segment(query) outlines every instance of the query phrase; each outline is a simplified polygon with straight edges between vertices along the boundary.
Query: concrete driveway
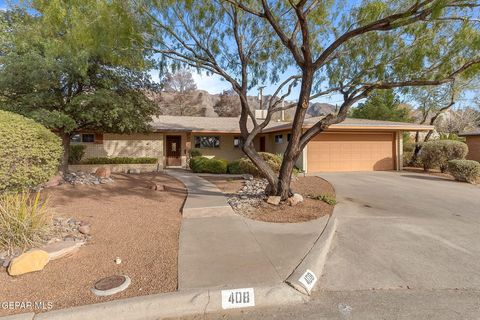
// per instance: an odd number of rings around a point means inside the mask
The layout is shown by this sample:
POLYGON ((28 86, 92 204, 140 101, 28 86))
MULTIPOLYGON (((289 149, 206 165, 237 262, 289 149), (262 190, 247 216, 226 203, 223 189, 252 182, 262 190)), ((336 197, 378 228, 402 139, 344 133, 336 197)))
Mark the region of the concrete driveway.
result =
POLYGON ((348 173, 322 174, 321 176, 331 182, 336 190, 339 203, 336 208, 339 224, 333 246, 329 255, 319 287, 323 290, 339 291, 348 290, 393 289, 480 289, 480 187, 422 174, 406 172, 370 172, 368 173, 348 173))

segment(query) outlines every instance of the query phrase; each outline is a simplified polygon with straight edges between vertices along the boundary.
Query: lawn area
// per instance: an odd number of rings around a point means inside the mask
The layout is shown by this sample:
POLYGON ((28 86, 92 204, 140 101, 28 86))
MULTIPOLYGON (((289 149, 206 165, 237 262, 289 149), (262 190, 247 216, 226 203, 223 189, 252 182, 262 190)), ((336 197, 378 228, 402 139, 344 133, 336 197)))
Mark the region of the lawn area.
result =
MULTIPOLYGON (((57 309, 136 296, 175 291, 177 287, 177 268, 178 240, 181 221, 181 208, 187 195, 182 183, 166 175, 145 173, 133 175, 121 174, 113 175, 114 183, 99 185, 75 185, 66 184, 44 190, 51 198, 56 217, 72 218, 88 222, 91 226, 91 239, 72 256, 49 262, 42 271, 11 277, 3 269, 0 273, 0 301, 12 301, 53 302, 53 309, 57 309), (100 298, 91 293, 90 289, 97 280, 111 275, 128 275, 132 281, 130 287, 124 291, 109 297, 100 298), (149 182, 167 186, 165 191, 153 191, 146 187, 149 182), (123 261, 119 264, 114 263, 117 256, 123 261)), ((0 315, 33 311, 24 309, 15 311, 0 309, 0 315)))
POLYGON ((241 179, 227 179, 223 177, 207 176, 205 178, 215 184, 220 190, 226 194, 232 207, 236 213, 251 219, 267 222, 282 223, 290 223, 303 222, 319 218, 319 217, 332 214, 334 206, 321 200, 313 199, 319 196, 326 196, 330 199, 335 200, 335 191, 332 185, 327 181, 319 177, 312 176, 306 177, 299 177, 293 180, 291 186, 293 192, 301 194, 305 200, 295 206, 290 206, 288 203, 284 202, 277 206, 271 205, 265 202, 266 196, 263 192, 267 180, 261 179, 255 179, 251 181, 241 179), (242 193, 245 187, 247 189, 246 194, 242 193))

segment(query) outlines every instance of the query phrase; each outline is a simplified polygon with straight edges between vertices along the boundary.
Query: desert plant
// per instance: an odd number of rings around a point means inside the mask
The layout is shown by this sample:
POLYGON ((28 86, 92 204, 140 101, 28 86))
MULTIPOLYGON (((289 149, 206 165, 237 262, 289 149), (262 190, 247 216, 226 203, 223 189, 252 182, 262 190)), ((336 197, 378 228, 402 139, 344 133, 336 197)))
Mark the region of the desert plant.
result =
POLYGON ((449 171, 454 177, 458 181, 460 181, 472 183, 476 183, 480 177, 480 163, 476 161, 472 160, 452 160, 448 162, 448 167, 449 171))
POLYGON ((38 191, 35 196, 25 192, 8 192, 0 195, 0 250, 6 250, 10 253, 16 248, 26 249, 42 242, 49 233, 52 219, 52 212, 47 198, 42 200, 38 191))
POLYGON ((17 114, 0 110, 0 191, 11 190, 19 190, 36 186, 47 181, 57 173, 62 153, 62 148, 60 139, 48 129, 32 120, 17 114))
POLYGON ((336 205, 337 203, 337 202, 335 198, 329 195, 325 194, 320 194, 322 195, 311 195, 308 197, 316 200, 320 200, 328 204, 329 205, 336 205))
POLYGON ((68 159, 69 164, 79 164, 85 154, 86 145, 71 145, 70 148, 69 157, 69 161, 68 159))
POLYGON ((242 174, 246 172, 243 172, 240 166, 240 160, 236 160, 231 162, 230 162, 227 169, 228 173, 233 174, 242 174))
POLYGON ((111 158, 105 157, 97 157, 93 158, 90 158, 85 160, 80 163, 85 164, 155 164, 159 161, 158 160, 157 158, 149 157, 115 157, 111 158))
POLYGON ((434 140, 423 143, 420 155, 420 160, 425 170, 437 167, 440 168, 441 172, 445 172, 448 167, 448 161, 453 160, 464 159, 468 152, 468 148, 466 144, 462 142, 451 140, 434 140))
MULTIPOLYGON (((273 154, 264 152, 260 152, 259 154, 262 158, 270 167, 274 172, 278 172, 280 168, 282 161, 280 156, 273 154)), ((261 176, 261 173, 258 168, 254 165, 250 159, 246 158, 242 158, 239 162, 239 165, 241 169, 244 173, 252 174, 254 176, 261 176)))

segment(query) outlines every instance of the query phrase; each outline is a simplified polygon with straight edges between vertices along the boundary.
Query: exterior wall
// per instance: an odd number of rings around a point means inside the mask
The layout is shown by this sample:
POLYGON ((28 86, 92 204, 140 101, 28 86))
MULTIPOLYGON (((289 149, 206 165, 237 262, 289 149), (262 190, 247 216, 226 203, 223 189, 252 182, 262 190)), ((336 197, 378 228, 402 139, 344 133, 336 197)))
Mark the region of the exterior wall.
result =
POLYGON ((480 161, 480 135, 478 136, 466 136, 466 142, 468 146, 469 150, 467 157, 467 159, 472 160, 480 161))
POLYGON ((203 156, 210 158, 214 157, 220 159, 231 161, 239 159, 245 156, 241 148, 234 148, 234 137, 240 135, 230 134, 192 134, 191 144, 191 148, 199 150, 203 156), (195 136, 219 136, 220 140, 220 148, 195 148, 195 136))
POLYGON ((163 157, 163 133, 151 133, 147 134, 103 134, 103 140, 95 143, 76 143, 72 142, 72 145, 76 145, 80 144, 86 146, 84 158, 101 157, 154 157, 160 159, 160 164, 163 157))
MULTIPOLYGON (((284 132, 273 133, 268 135, 267 140, 267 152, 271 152, 270 153, 283 155, 285 151, 288 144, 288 133, 290 133, 290 131, 282 131, 284 132), (281 143, 275 143, 275 136, 281 134, 283 137, 283 142, 281 143)), ((295 165, 298 169, 305 170, 304 161, 304 152, 302 152, 295 165)))

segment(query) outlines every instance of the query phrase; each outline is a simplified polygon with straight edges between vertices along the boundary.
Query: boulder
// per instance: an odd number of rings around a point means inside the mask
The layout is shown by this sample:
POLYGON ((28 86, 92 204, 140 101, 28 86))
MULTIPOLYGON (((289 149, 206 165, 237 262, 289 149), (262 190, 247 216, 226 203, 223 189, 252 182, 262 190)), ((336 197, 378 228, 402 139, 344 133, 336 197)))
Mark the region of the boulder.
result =
POLYGON ((275 205, 275 206, 279 205, 281 201, 281 197, 279 196, 269 196, 267 200, 267 203, 270 204, 275 205))
POLYGON ((57 175, 52 178, 46 183, 44 185, 45 188, 54 187, 60 185, 63 181, 63 177, 61 175, 57 175))
POLYGON ((52 243, 46 245, 41 248, 40 249, 48 253, 49 257, 51 261, 59 259, 65 257, 69 256, 75 253, 85 243, 82 241, 60 241, 52 243))
POLYGON ((12 259, 8 267, 8 271, 9 275, 14 276, 21 275, 27 273, 38 271, 42 270, 49 261, 49 254, 45 251, 36 249, 24 253, 17 257, 12 259))
POLYGON ((165 186, 161 184, 153 183, 153 182, 149 184, 148 183, 147 188, 148 188, 155 191, 163 191, 165 190, 165 186))
POLYGON ((288 199, 288 202, 290 206, 295 206, 300 203, 304 201, 304 200, 303 196, 297 193, 296 192, 293 196, 288 199))
POLYGON ((90 233, 90 226, 88 225, 81 225, 78 229, 79 232, 85 235, 89 235, 90 233))
POLYGON ((100 167, 95 171, 95 175, 100 178, 109 178, 111 174, 111 171, 109 167, 100 167))

